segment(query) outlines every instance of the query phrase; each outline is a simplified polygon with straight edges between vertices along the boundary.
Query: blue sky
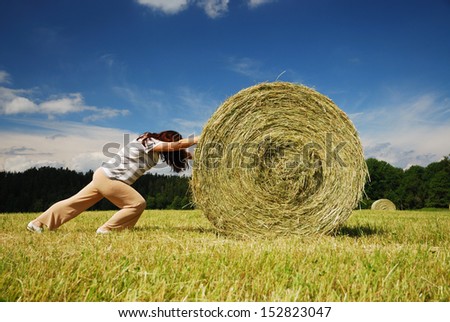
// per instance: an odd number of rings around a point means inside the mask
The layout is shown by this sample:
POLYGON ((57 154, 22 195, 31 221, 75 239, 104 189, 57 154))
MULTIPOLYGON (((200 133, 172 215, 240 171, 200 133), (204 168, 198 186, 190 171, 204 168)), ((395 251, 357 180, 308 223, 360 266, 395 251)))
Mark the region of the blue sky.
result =
POLYGON ((123 133, 134 135, 144 131, 179 130, 183 135, 198 134, 210 116, 225 99, 244 88, 265 81, 281 80, 305 84, 328 96, 349 115, 360 133, 366 156, 381 159, 403 168, 413 164, 426 165, 450 154, 450 0, 314 0, 91 0, 1 0, 0 6, 0 170, 21 171, 33 166, 62 166, 81 171, 95 168, 105 159, 101 148, 108 142, 123 142, 123 133))

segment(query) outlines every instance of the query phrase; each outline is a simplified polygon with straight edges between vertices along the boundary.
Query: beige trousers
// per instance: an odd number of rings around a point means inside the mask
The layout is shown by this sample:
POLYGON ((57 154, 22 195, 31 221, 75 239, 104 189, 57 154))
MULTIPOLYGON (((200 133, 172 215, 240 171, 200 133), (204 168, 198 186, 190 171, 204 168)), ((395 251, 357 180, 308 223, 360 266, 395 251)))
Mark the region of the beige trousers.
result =
POLYGON ((133 188, 126 183, 108 178, 105 174, 103 170, 100 168, 95 171, 91 182, 74 196, 56 203, 36 219, 43 224, 47 226, 49 230, 54 230, 66 222, 74 218, 84 211, 98 202, 104 197, 120 208, 101 228, 112 230, 118 230, 133 227, 146 207, 145 199, 133 188))

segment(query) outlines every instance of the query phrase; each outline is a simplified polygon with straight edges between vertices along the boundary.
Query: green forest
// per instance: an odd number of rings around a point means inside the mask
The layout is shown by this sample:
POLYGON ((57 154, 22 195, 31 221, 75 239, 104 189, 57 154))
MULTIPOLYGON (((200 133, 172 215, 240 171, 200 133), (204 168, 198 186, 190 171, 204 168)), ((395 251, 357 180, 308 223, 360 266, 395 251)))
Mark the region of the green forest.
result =
MULTIPOLYGON (((40 212, 45 210, 54 203, 74 195, 91 181, 94 171, 83 173, 61 168, 42 167, 37 169, 33 168, 25 171, 16 173, 6 172, 0 172, 0 212, 40 212)), ((148 174, 143 176, 132 185, 147 201, 147 209, 192 209, 191 198, 189 190, 189 177, 171 176, 148 174)), ((90 210, 110 210, 118 208, 103 198, 99 203, 90 208, 90 210)))
MULTIPOLYGON (((440 161, 432 163, 425 167, 417 166, 412 166, 405 170, 393 166, 386 162, 371 158, 366 160, 370 175, 370 181, 366 182, 364 199, 360 203, 359 208, 369 208, 376 199, 387 198, 394 202, 398 209, 448 208, 450 201, 450 159, 448 155, 440 161)), ((33 168, 23 172, 0 172, 0 212, 39 212, 43 211, 56 202, 69 197, 76 193, 91 181, 93 172, 82 173, 60 168, 43 167, 38 169, 33 168)), ((147 199, 147 209, 193 209, 188 177, 146 174, 132 185, 140 194, 147 199)), ((106 210, 117 209, 108 200, 104 199, 89 209, 93 210, 106 210)))
POLYGON ((385 198, 391 200, 395 204, 397 208, 402 210, 411 209, 434 208, 448 208, 450 203, 450 155, 443 158, 441 161, 432 163, 425 167, 414 165, 405 170, 395 167, 386 162, 371 158, 366 160, 370 176, 370 180, 365 184, 365 197, 361 203, 361 208, 370 208, 371 204, 378 199, 385 198))

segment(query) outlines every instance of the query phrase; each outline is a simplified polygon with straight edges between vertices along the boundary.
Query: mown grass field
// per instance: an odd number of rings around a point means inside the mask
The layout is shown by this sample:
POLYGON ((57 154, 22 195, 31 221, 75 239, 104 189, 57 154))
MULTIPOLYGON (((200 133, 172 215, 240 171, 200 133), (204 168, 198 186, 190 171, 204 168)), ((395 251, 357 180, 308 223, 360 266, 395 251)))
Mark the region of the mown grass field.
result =
POLYGON ((216 235, 210 224, 199 211, 145 211, 135 230, 99 236, 94 231, 114 212, 86 212, 54 232, 35 234, 26 231, 25 226, 37 214, 0 214, 0 301, 69 301, 73 302, 124 301, 450 301, 450 210, 378 212, 357 210, 336 236, 278 238, 274 240, 239 240, 216 235))

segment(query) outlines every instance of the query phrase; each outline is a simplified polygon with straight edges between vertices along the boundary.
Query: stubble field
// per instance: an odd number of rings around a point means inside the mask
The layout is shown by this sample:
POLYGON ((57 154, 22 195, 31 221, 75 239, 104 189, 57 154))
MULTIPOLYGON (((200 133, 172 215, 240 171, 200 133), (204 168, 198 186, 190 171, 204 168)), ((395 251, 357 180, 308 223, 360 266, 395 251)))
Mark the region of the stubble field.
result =
POLYGON ((26 232, 25 225, 38 214, 0 214, 0 301, 68 301, 72 302, 125 301, 309 301, 450 301, 450 210, 424 211, 398 211, 390 212, 361 210, 355 211, 342 229, 334 236, 298 237, 293 236, 267 240, 261 238, 240 240, 218 235, 200 211, 160 211, 146 210, 134 230, 99 236, 95 234, 96 228, 109 218, 114 212, 85 212, 56 231, 39 234, 26 232))

